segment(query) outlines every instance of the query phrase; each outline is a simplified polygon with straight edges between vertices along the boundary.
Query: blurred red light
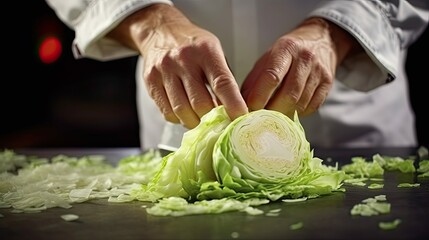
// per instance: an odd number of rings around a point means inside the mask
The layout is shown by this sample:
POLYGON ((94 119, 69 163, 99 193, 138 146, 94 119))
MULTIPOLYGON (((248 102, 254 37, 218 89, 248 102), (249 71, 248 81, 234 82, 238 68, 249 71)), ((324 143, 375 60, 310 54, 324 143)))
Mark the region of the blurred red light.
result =
POLYGON ((39 47, 39 57, 42 62, 46 64, 50 64, 58 60, 62 52, 62 45, 58 38, 56 37, 50 36, 52 37, 46 37, 42 42, 39 47))

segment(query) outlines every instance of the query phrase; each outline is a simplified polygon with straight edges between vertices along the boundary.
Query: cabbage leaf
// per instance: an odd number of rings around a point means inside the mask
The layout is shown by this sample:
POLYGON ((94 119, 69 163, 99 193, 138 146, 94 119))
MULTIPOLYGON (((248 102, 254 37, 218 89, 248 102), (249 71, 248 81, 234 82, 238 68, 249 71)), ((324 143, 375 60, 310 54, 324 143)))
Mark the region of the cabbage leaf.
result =
POLYGON ((313 198, 339 190, 346 175, 343 171, 323 165, 321 159, 314 156, 309 143, 306 139, 304 130, 300 123, 296 114, 293 120, 281 113, 264 109, 251 112, 232 121, 229 118, 223 106, 218 106, 205 115, 198 126, 184 134, 180 148, 164 157, 160 170, 148 184, 143 184, 141 188, 131 193, 138 200, 156 202, 164 198, 175 197, 181 197, 191 202, 227 198, 240 200, 259 199, 267 199, 274 201, 281 199, 313 198))

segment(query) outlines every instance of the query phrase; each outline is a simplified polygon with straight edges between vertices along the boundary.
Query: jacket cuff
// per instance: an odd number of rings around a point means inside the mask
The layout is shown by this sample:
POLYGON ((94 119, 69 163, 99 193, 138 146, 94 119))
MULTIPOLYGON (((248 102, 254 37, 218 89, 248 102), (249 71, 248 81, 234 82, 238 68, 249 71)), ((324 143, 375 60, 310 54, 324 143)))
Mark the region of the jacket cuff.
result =
POLYGON ((115 41, 105 37, 105 35, 119 24, 123 20, 130 15, 140 9, 156 3, 163 3, 172 5, 172 2, 168 0, 112 0, 108 1, 104 0, 93 1, 82 14, 74 25, 75 33, 76 34, 72 48, 75 58, 90 58, 102 61, 106 61, 126 57, 138 55, 138 52, 134 51, 115 41))
POLYGON ((328 1, 316 10, 310 13, 310 16, 321 17, 326 19, 336 24, 348 32, 358 41, 365 51, 366 54, 361 54, 344 60, 337 72, 337 77, 347 86, 360 91, 368 91, 387 83, 393 80, 397 74, 399 64, 400 46, 399 40, 394 30, 389 23, 388 19, 379 7, 369 1, 328 1))

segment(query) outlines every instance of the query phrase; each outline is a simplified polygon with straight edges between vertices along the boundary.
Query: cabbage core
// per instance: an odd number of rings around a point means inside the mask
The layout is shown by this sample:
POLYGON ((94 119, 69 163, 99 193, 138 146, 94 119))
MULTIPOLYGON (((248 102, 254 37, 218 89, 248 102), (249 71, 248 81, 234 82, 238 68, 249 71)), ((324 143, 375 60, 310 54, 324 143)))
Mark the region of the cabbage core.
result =
POLYGON ((260 171, 262 177, 280 177, 286 173, 296 170, 299 166, 299 160, 294 153, 294 147, 298 145, 297 140, 289 130, 284 126, 283 121, 275 117, 267 115, 252 117, 244 119, 236 125, 231 134, 236 137, 235 142, 232 138, 231 147, 235 153, 248 168, 260 171))

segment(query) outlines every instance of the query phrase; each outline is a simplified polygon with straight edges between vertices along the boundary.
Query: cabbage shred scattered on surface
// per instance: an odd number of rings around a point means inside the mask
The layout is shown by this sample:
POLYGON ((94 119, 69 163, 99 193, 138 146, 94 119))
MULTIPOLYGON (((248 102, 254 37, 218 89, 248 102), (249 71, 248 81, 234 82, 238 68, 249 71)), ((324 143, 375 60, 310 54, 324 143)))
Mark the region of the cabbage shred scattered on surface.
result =
POLYGON ((111 202, 128 202, 136 200, 155 203, 146 210, 150 214, 161 216, 180 216, 194 214, 208 214, 232 211, 242 211, 255 216, 264 213, 255 207, 274 201, 301 201, 322 196, 337 191, 346 191, 341 186, 345 183, 360 185, 371 179, 380 179, 385 170, 398 170, 404 172, 417 172, 423 177, 427 175, 429 161, 420 161, 420 165, 416 170, 413 160, 374 155, 372 161, 359 157, 353 157, 352 163, 345 165, 341 168, 324 165, 322 159, 315 157, 297 116, 291 119, 281 113, 269 110, 258 110, 231 121, 222 105, 205 114, 197 127, 185 133, 180 148, 162 158, 158 150, 151 150, 142 154, 121 159, 116 167, 106 163, 103 156, 70 157, 59 155, 50 159, 20 155, 10 150, 0 151, 0 208, 13 208, 15 212, 37 212, 53 207, 71 208, 72 204, 87 201, 93 199, 106 198, 111 202))

